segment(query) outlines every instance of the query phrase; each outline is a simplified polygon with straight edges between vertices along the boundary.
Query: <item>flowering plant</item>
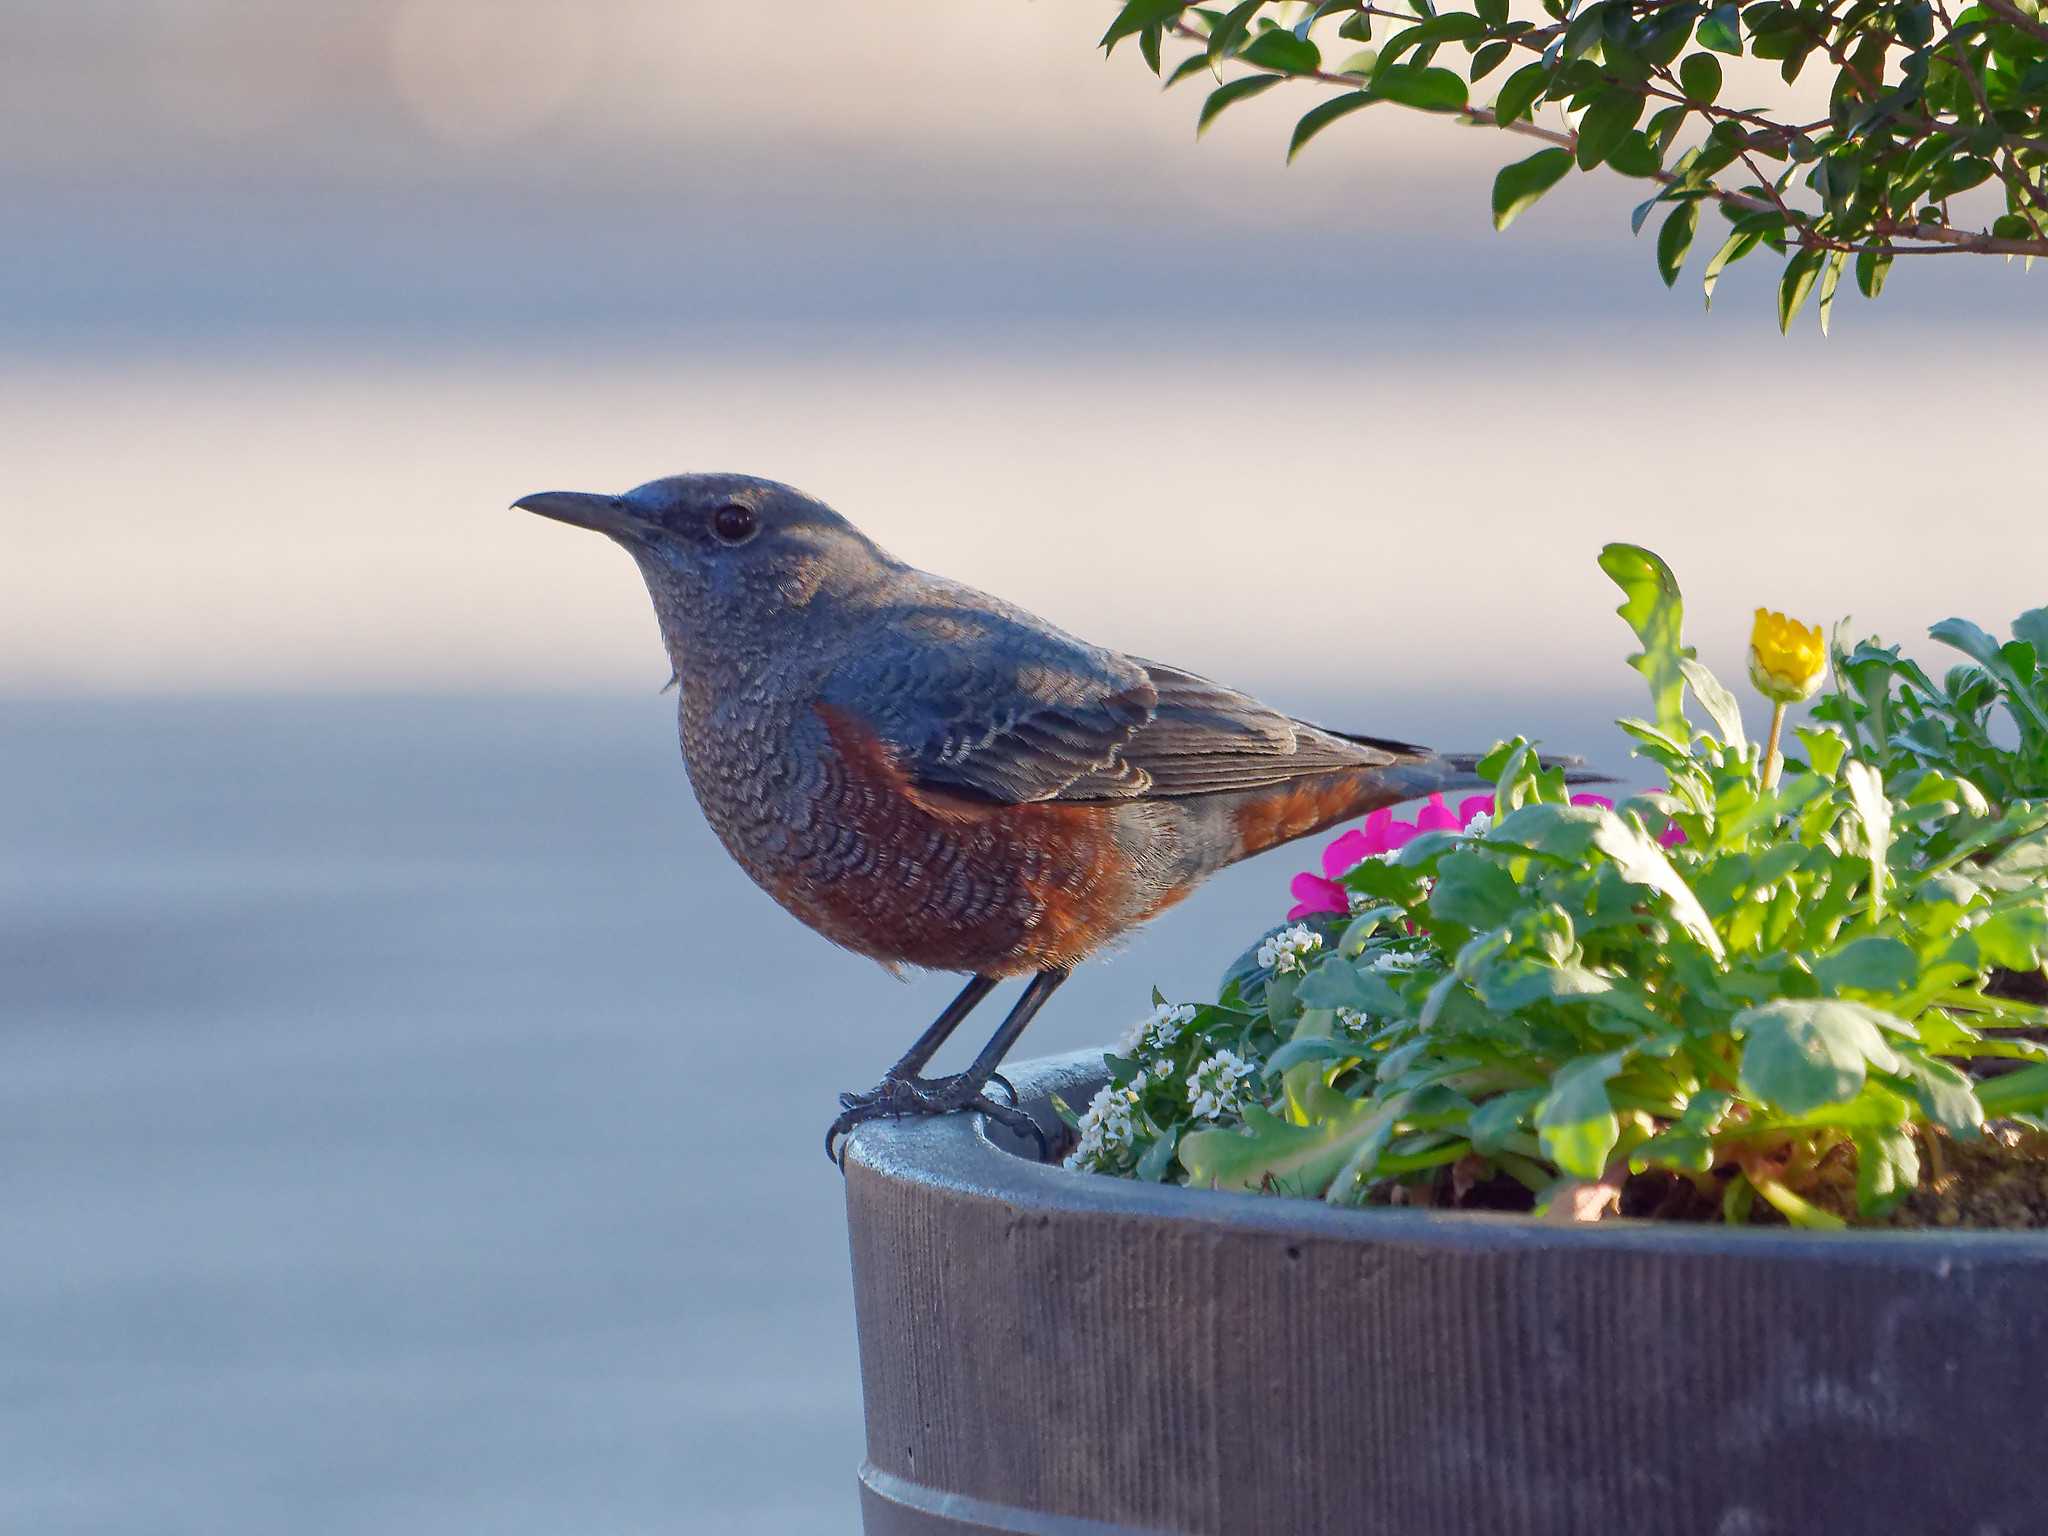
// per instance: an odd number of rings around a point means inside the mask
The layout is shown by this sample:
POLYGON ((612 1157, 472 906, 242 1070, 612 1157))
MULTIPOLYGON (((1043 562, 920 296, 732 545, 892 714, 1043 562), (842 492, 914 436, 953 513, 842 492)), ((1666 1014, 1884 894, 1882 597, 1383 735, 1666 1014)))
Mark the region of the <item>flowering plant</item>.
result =
POLYGON ((2048 1009, 2000 994, 1997 971, 2038 972, 2048 951, 2048 800, 2012 788, 2040 784, 2048 725, 1993 764, 1984 711, 1999 697, 2016 713, 2043 678, 2031 638, 1987 649, 1976 671, 1936 689, 1875 644, 1839 654, 1825 721, 1797 728, 1797 756, 1749 742, 1733 697, 1680 641, 1681 599, 1670 571, 1649 551, 1615 544, 1601 555, 1643 649, 1630 660, 1650 684, 1651 717, 1619 722, 1667 786, 1613 801, 1574 795, 1523 739, 1502 743, 1480 766, 1496 790, 1453 809, 1435 800, 1410 824, 1380 815, 1331 843, 1320 874, 1297 878, 1292 918, 1233 964, 1214 1004, 1159 1006, 1108 1054, 1109 1083, 1080 1117, 1070 1166, 1137 1177, 1326 1199, 1515 1207, 1588 1218, 1613 1210, 1830 1226, 1886 1217, 1945 1155, 1995 1122, 2040 1125, 2048 1109, 2048 1009), (1932 720, 1987 770, 1973 780, 1933 745, 1932 720), (1713 724, 1696 730, 1684 711, 1689 694, 1713 724))

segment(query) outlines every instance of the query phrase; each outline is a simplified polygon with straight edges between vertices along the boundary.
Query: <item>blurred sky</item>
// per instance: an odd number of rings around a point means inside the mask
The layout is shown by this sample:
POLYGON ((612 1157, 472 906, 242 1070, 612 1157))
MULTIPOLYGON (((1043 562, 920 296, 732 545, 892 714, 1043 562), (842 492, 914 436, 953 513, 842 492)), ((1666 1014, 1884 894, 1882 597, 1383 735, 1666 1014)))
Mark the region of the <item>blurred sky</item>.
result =
POLYGON ((638 686, 661 667, 630 565, 598 542, 502 510, 538 487, 618 488, 682 468, 765 472, 824 495, 905 558, 1002 591, 1085 633, 1260 685, 1341 680, 1384 691, 1387 653, 1412 685, 1579 686, 1613 661, 1616 629, 1591 555, 1609 537, 1653 543, 1679 568, 1707 654, 1730 669, 1755 602, 1912 633, 1957 609, 1994 623, 2039 600, 2039 474, 2029 461, 2043 280, 1970 258, 1901 264, 1881 305, 1843 298, 1834 337, 1777 337, 1762 263, 1733 272, 1708 316, 1690 276, 1666 293, 1624 217, 1640 190, 1611 177, 1573 178, 1502 236, 1485 219, 1491 169, 1529 146, 1388 108, 1345 122, 1285 169, 1285 126, 1305 98, 1283 89, 1233 112, 1197 145, 1192 89, 1161 96, 1128 48, 1107 63, 1092 46, 1103 8, 1077 0, 730 7, 676 0, 379 0, 339 7, 226 0, 0 0, 0 188, 11 231, 0 247, 0 687, 14 692, 638 686))

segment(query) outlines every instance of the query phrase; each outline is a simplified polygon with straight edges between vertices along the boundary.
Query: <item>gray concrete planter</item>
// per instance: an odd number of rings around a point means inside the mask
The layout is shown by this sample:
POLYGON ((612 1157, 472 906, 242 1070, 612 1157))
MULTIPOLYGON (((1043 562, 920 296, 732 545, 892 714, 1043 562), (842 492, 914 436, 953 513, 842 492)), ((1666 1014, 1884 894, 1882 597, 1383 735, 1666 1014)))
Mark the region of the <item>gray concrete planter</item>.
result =
MULTIPOLYGON (((1331 1209, 1312 1203, 1147 1186, 1033 1164, 992 1143, 976 1121, 863 1126, 849 1149, 846 1185, 868 1436, 860 1493, 869 1536, 950 1533, 1395 1533, 1410 1536, 1540 1533, 2020 1535, 2048 1528, 2048 1237, 2024 1234, 1777 1234, 1620 1223, 1571 1230, 1511 1217, 1331 1209)), ((1048 1092, 1084 1103, 1099 1079, 1099 1054, 1019 1065, 1019 1094, 1043 1115, 1048 1092)))

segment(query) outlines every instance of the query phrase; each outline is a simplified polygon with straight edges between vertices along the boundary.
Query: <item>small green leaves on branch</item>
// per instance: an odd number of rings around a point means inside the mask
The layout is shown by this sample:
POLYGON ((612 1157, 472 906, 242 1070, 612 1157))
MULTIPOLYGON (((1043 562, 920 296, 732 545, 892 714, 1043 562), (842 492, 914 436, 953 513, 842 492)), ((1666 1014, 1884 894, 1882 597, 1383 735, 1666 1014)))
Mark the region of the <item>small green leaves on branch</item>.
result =
POLYGON ((1160 0, 1125 0, 1100 40, 1107 51, 1134 37, 1147 64, 1169 87, 1199 74, 1212 81, 1196 125, 1204 133, 1227 108, 1284 82, 1340 89, 1299 116, 1287 147, 1289 162, 1336 121, 1381 101, 1543 140, 1554 147, 1503 168, 1492 189, 1493 224, 1503 230, 1572 169, 1609 171, 1655 184, 1631 221, 1638 234, 1657 205, 1669 205, 1655 240, 1656 271, 1674 285, 1697 238, 1702 202, 1714 206, 1730 225, 1701 272, 1708 305, 1722 271, 1762 249, 1783 258, 1776 305, 1786 330, 1812 300, 1825 334, 1843 274, 1853 265, 1858 293, 1876 299, 1896 256, 1968 252, 2031 258, 2048 254, 2048 38, 2039 0, 1988 0, 1952 9, 1949 0, 1655 0, 1469 0, 1471 9, 1441 9, 1434 0, 1243 0, 1225 10, 1160 0), (1723 57, 1772 63, 1786 95, 1756 108, 1730 103, 1723 57), (1825 116, 1802 121, 1789 90, 1808 67, 1832 69, 1825 116), (1472 88, 1505 69, 1490 105, 1472 99, 1472 88), (1324 46, 1364 44, 1331 66, 1324 46), (1176 62, 1164 57, 1170 42, 1196 45, 1176 62))
POLYGON ((1504 167, 1495 179, 1492 205, 1494 228, 1504 230, 1522 212, 1532 205, 1572 168, 1572 152, 1564 148, 1552 147, 1504 167))

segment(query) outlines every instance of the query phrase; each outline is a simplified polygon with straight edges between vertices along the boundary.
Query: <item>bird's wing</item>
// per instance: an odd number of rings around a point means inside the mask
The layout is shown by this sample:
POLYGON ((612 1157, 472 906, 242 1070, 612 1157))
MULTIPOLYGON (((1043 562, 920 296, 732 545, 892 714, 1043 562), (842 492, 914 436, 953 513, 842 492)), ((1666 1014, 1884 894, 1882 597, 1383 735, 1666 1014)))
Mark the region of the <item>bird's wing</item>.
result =
POLYGON ((1150 795, 1177 797, 1256 788, 1335 769, 1374 767, 1430 756, 1427 750, 1404 743, 1338 735, 1292 719, 1244 694, 1180 669, 1090 646, 1003 602, 932 580, 914 598, 890 607, 831 677, 822 702, 874 732, 913 783, 1003 803, 1104 801, 1150 795))
POLYGON ((1128 798, 1146 792, 1148 780, 1121 756, 1126 745, 1153 717, 1158 692, 1143 667, 1118 654, 1085 644, 998 600, 928 578, 913 596, 886 609, 832 674, 821 702, 876 734, 898 767, 917 784, 1009 804, 1070 798, 1128 798))
POLYGON ((1378 767, 1431 756, 1429 749, 1402 742, 1341 735, 1293 719, 1243 693, 1181 669, 1148 660, 1138 660, 1158 694, 1153 716, 1122 750, 1121 759, 1128 768, 1141 771, 1149 781, 1149 794, 1174 797, 1256 788, 1307 775, 1340 769, 1378 767))

